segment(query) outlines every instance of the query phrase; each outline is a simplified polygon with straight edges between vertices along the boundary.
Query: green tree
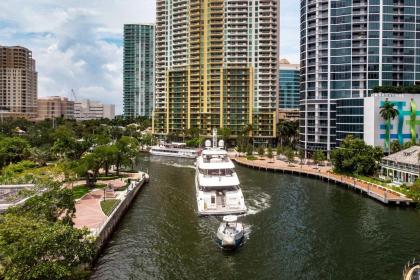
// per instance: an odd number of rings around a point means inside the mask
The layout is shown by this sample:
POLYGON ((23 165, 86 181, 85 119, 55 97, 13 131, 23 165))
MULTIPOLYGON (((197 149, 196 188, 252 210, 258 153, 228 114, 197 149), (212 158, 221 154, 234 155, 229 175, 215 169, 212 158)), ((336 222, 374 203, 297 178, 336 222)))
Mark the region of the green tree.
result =
POLYGON ((300 164, 303 164, 303 162, 305 158, 305 151, 303 149, 299 149, 298 151, 298 155, 300 160, 300 164))
POLYGON ((155 138, 154 140, 153 134, 149 133, 146 133, 146 134, 142 136, 141 141, 142 144, 145 145, 150 146, 154 144, 155 142, 155 138))
POLYGON ((18 280, 49 279, 69 279, 74 277, 75 273, 80 266, 91 261, 93 254, 93 243, 88 236, 89 234, 88 230, 81 230, 72 228, 71 226, 60 222, 53 223, 40 219, 35 219, 31 217, 9 214, 0 217, 0 266, 3 266, 3 279, 18 280))
POLYGON ((57 183, 49 181, 47 187, 46 185, 38 186, 34 192, 39 192, 40 189, 47 188, 47 191, 42 192, 35 195, 31 192, 27 193, 27 195, 31 195, 29 199, 27 199, 25 203, 12 208, 7 212, 18 216, 24 216, 31 217, 34 219, 41 219, 50 222, 55 222, 59 221, 65 224, 71 225, 73 224, 72 220, 76 211, 75 204, 72 191, 68 189, 63 188, 57 183))
POLYGON ((399 141, 397 140, 395 140, 391 142, 391 146, 390 147, 391 153, 395 153, 400 151, 402 147, 401 146, 399 141))
POLYGON ((199 138, 200 136, 200 132, 198 128, 194 127, 193 127, 189 129, 188 128, 186 135, 187 133, 187 137, 192 138, 199 138))
POLYGON ((317 164, 318 164, 326 160, 326 157, 323 151, 319 150, 318 150, 313 153, 312 159, 316 165, 317 164))
POLYGON ((295 152, 292 150, 294 149, 288 148, 287 147, 284 153, 289 163, 292 163, 294 160, 295 152))
POLYGON ((280 120, 278 124, 277 125, 277 138, 279 139, 280 145, 281 147, 285 144, 289 144, 293 146, 295 143, 296 139, 298 139, 299 131, 299 124, 297 121, 285 120, 280 120))
POLYGON ((201 146, 204 141, 204 138, 200 137, 196 137, 198 138, 193 138, 187 141, 186 140, 186 144, 188 147, 192 147, 197 148, 201 146))
POLYGON ((11 163, 15 163, 28 158, 30 154, 29 151, 30 147, 28 141, 22 138, 18 137, 5 137, 0 140, 0 167, 11 163))
POLYGON ((247 124, 249 125, 244 126, 240 132, 240 136, 238 140, 240 139, 242 143, 242 145, 246 146, 250 144, 251 142, 251 138, 253 130, 253 126, 251 124, 247 124))
POLYGON ((253 155, 253 146, 252 145, 248 145, 246 151, 246 155, 249 156, 253 155))
POLYGON ((404 150, 409 148, 413 146, 413 143, 411 142, 406 142, 402 145, 401 149, 404 150))
MULTIPOLYGON (((86 186, 93 187, 96 182, 99 175, 100 169, 105 166, 106 159, 106 155, 103 154, 101 149, 96 148, 91 152, 85 153, 79 161, 79 163, 75 169, 76 173, 86 178, 86 186)), ((115 162, 117 162, 118 155, 116 155, 115 162)))
POLYGON ((391 120, 395 119, 399 114, 399 111, 396 109, 394 104, 386 99, 386 100, 381 108, 380 113, 381 117, 385 120, 386 126, 386 133, 385 148, 390 154, 390 140, 391 136, 390 134, 391 124, 391 120))
POLYGON ((268 147, 267 155, 269 159, 272 159, 273 157, 273 150, 271 146, 268 147))
POLYGON ((380 161, 383 156, 383 150, 378 147, 373 147, 365 144, 363 140, 358 138, 354 138, 352 135, 348 135, 342 142, 339 148, 334 149, 331 154, 331 160, 333 164, 335 171, 341 173, 357 174, 362 175, 367 175, 367 176, 375 174, 378 170, 380 161))
POLYGON ((218 135, 224 140, 225 144, 225 146, 227 146, 229 138, 231 137, 232 132, 230 128, 220 128, 218 131, 218 135))
POLYGON ((277 145, 276 152, 277 156, 281 155, 283 151, 283 147, 279 145, 278 147, 277 145))
POLYGON ((52 147, 52 152, 58 157, 62 159, 77 159, 76 153, 77 145, 76 137, 75 133, 71 127, 67 125, 60 125, 52 134, 52 138, 54 139, 54 143, 52 147))
POLYGON ((258 154, 260 157, 264 156, 265 152, 265 150, 263 146, 259 146, 258 149, 258 154))
POLYGON ((135 138, 127 136, 122 136, 121 138, 117 140, 115 146, 116 144, 117 149, 116 162, 115 160, 117 171, 117 175, 119 175, 119 172, 122 165, 124 165, 133 164, 133 163, 139 152, 139 142, 135 138))
POLYGON ((103 163, 103 167, 105 171, 105 175, 108 176, 110 166, 116 163, 117 156, 118 152, 118 149, 116 145, 103 145, 105 146, 100 146, 94 149, 93 154, 97 157, 101 159, 103 163))
POLYGON ((48 160, 49 158, 50 160, 50 151, 43 147, 33 147, 29 149, 29 159, 35 162, 40 166, 45 166, 48 160))

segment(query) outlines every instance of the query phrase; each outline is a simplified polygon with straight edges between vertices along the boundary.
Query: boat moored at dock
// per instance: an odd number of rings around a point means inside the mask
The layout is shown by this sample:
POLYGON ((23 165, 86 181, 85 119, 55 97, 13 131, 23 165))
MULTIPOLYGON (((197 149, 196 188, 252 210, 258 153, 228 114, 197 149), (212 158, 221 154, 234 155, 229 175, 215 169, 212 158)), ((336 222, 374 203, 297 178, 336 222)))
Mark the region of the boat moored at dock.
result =
POLYGON ((162 142, 158 145, 154 146, 152 146, 149 152, 153 155, 162 156, 174 157, 185 158, 189 158, 194 159, 198 157, 201 151, 201 149, 188 148, 185 143, 175 143, 177 142, 167 143, 162 142))

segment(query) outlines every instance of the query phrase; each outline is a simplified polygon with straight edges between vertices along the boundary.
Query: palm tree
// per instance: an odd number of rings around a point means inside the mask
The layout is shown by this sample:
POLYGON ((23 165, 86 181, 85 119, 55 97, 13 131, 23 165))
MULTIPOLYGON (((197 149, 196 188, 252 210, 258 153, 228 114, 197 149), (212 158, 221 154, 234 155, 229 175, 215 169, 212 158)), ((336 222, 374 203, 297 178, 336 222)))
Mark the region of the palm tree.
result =
POLYGON ((394 107, 395 105, 391 102, 389 102, 387 98, 382 107, 381 108, 380 113, 381 117, 385 120, 386 124, 386 133, 385 146, 385 150, 388 150, 388 153, 390 153, 390 140, 391 136, 390 134, 391 120, 392 120, 399 115, 399 111, 395 108, 394 107))
POLYGON ((283 146, 283 141, 287 139, 289 139, 295 135, 294 127, 292 122, 283 120, 280 120, 277 126, 278 137, 280 141, 280 146, 283 146))

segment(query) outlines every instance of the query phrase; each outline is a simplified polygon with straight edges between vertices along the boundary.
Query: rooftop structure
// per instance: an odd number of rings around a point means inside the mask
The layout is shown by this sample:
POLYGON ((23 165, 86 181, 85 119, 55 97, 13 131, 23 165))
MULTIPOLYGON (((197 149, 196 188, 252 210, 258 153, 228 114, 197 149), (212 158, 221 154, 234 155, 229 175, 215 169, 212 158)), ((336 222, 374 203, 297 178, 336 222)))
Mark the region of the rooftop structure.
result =
POLYGON ((398 183, 411 184, 419 177, 420 169, 420 162, 419 158, 420 150, 420 146, 412 146, 412 147, 384 157, 381 163, 381 174, 385 177, 392 179, 393 182, 398 183))
POLYGON ((26 199, 19 195, 19 192, 26 189, 30 189, 34 187, 34 185, 32 184, 27 184, 23 185, 0 185, 0 214, 4 212, 10 207, 15 206, 19 204, 24 202, 26 199))

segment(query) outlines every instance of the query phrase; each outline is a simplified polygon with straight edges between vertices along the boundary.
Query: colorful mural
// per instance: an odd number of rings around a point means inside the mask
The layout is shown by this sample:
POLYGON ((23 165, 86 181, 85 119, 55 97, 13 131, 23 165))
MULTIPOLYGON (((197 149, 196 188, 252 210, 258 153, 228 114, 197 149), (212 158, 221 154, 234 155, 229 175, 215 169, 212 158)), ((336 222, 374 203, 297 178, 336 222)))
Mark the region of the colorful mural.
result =
MULTIPOLYGON (((399 113, 398 117, 393 121, 394 124, 386 122, 385 120, 385 124, 381 124, 380 127, 381 130, 385 130, 385 133, 380 133, 380 138, 384 140, 384 147, 386 151, 390 145, 390 141, 398 140, 400 144, 403 144, 405 139, 410 139, 411 142, 415 143, 417 139, 416 126, 420 124, 420 120, 416 120, 420 113, 417 109, 416 102, 411 98, 409 110, 405 110, 408 102, 402 101, 390 101, 395 107, 399 113), (404 123, 405 117, 409 117, 405 124, 409 126, 409 133, 403 133, 404 123), (396 133, 392 133, 393 129, 396 128, 396 133), (389 129, 386 128, 389 124, 389 129), (395 121, 397 125, 395 128, 395 121)), ((384 106, 385 101, 380 101, 380 107, 384 106)))

